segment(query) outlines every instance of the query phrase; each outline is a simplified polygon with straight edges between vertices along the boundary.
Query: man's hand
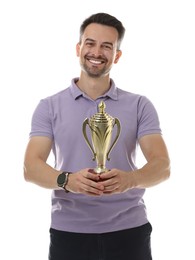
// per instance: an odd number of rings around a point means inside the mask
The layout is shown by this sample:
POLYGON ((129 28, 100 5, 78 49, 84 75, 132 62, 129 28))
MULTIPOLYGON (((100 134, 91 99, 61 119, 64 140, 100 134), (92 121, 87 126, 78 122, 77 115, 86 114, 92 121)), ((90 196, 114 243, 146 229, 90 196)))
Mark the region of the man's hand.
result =
POLYGON ((66 189, 71 192, 76 193, 80 193, 95 196, 99 196, 103 194, 104 189, 104 185, 100 182, 99 183, 100 178, 100 174, 95 173, 92 169, 86 168, 87 169, 83 169, 75 173, 71 174, 69 174, 68 182, 66 186, 66 189))
POLYGON ((124 171, 117 169, 113 169, 109 171, 104 173, 101 173, 99 182, 97 183, 104 185, 103 194, 110 194, 121 193, 126 191, 129 189, 134 188, 134 178, 133 173, 124 171))

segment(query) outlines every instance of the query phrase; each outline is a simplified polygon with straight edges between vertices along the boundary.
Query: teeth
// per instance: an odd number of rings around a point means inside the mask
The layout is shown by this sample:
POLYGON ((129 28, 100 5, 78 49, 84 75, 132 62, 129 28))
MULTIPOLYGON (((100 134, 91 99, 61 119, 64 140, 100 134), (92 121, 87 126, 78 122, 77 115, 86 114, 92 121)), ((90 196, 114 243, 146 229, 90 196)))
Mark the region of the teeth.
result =
POLYGON ((89 60, 91 63, 97 64, 101 64, 102 62, 101 61, 89 60))

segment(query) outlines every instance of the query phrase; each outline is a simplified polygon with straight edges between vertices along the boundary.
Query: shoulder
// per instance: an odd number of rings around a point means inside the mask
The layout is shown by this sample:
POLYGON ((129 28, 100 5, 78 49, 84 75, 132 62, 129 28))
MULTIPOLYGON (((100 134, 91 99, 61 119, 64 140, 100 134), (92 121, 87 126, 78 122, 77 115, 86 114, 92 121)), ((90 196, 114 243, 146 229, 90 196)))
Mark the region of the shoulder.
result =
POLYGON ((42 99, 43 101, 48 102, 54 102, 59 101, 59 100, 64 98, 68 96, 69 94, 69 89, 71 87, 69 87, 67 88, 66 88, 52 95, 46 97, 42 99))
POLYGON ((128 91, 122 89, 117 87, 118 96, 118 100, 122 102, 127 102, 133 104, 133 105, 137 104, 137 106, 142 105, 144 105, 148 103, 152 103, 148 97, 144 95, 138 94, 140 93, 135 93, 128 91))

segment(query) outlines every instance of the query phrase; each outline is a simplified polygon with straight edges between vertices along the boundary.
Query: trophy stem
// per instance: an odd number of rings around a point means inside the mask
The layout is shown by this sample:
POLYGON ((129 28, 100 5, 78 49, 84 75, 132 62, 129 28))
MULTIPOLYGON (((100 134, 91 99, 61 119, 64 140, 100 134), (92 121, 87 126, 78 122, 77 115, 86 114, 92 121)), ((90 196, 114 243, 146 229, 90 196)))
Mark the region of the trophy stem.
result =
POLYGON ((108 169, 106 167, 102 166, 98 166, 94 169, 95 173, 99 173, 100 174, 104 172, 108 172, 108 169))

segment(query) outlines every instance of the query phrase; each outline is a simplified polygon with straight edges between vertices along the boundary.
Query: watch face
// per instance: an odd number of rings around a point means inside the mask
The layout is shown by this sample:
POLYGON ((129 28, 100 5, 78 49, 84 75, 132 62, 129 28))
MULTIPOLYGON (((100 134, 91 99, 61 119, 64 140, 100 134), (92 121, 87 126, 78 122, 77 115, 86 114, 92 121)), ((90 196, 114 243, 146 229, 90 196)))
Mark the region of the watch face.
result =
POLYGON ((64 173, 62 173, 58 176, 57 181, 57 183, 59 187, 62 187, 64 185, 66 177, 64 173))

